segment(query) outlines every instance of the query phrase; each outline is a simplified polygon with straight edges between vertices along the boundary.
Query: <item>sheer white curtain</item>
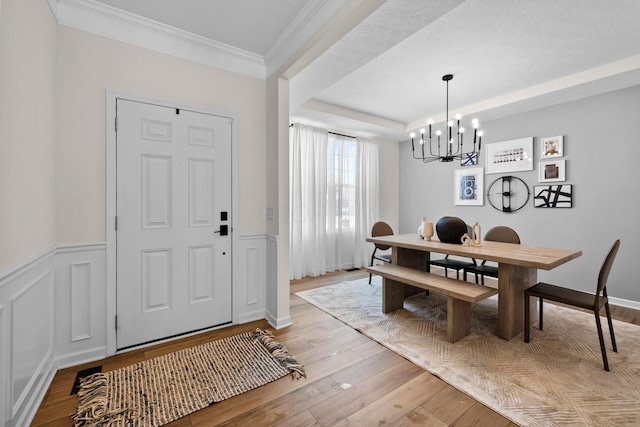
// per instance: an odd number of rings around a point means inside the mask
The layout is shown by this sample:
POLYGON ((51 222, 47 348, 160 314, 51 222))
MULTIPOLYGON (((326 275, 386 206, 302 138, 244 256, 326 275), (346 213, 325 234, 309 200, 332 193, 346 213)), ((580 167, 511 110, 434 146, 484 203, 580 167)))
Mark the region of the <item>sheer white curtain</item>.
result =
POLYGON ((370 234, 373 224, 379 220, 379 142, 372 139, 357 136, 356 141, 357 150, 356 155, 357 162, 356 166, 355 215, 355 232, 354 267, 368 266, 373 246, 365 240, 370 234))
POLYGON ((356 163, 356 146, 354 138, 329 133, 327 152, 327 237, 325 251, 328 271, 334 271, 354 266, 355 224, 355 185, 356 163))
POLYGON ((291 279, 297 279, 307 275, 316 276, 326 274, 326 259, 325 255, 326 237, 327 165, 327 149, 328 131, 310 126, 295 124, 291 129, 289 154, 290 158, 290 253, 291 279))
POLYGON ((291 279, 298 279, 305 276, 318 276, 334 270, 368 265, 371 247, 365 240, 378 216, 378 195, 379 189, 378 166, 378 142, 364 138, 352 138, 334 134, 321 129, 299 124, 293 124, 290 137, 290 251, 291 279))

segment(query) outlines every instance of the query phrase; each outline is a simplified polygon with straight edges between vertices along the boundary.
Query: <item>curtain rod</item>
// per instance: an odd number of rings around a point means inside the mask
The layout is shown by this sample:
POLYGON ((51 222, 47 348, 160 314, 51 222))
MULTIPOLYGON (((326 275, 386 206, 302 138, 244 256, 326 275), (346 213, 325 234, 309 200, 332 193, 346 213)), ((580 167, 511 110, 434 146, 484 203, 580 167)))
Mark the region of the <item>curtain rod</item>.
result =
MULTIPOLYGON (((329 131, 327 131, 328 133, 343 137, 356 139, 356 137, 348 135, 338 133, 329 131)), ((294 125, 295 124, 290 124, 290 127, 293 127, 294 125)))

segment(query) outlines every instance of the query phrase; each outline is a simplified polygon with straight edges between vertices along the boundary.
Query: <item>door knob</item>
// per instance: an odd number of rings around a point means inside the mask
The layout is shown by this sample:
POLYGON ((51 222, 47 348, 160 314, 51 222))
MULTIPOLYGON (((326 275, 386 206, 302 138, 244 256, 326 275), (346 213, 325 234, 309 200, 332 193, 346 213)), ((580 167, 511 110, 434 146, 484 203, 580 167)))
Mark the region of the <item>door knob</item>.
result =
POLYGON ((224 236, 228 235, 228 225, 221 225, 220 228, 220 230, 214 232, 214 233, 218 233, 222 236, 224 236))

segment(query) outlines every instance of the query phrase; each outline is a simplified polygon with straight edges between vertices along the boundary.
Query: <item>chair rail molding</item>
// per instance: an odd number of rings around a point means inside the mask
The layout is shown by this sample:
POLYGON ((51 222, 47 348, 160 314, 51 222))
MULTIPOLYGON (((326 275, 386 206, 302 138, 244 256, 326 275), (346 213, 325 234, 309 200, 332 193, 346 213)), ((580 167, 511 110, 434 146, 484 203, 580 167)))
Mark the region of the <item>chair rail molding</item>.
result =
POLYGON ((0 398, 0 418, 8 427, 28 425, 45 394, 55 372, 55 300, 54 296, 55 280, 55 246, 28 258, 16 265, 0 272, 0 398))

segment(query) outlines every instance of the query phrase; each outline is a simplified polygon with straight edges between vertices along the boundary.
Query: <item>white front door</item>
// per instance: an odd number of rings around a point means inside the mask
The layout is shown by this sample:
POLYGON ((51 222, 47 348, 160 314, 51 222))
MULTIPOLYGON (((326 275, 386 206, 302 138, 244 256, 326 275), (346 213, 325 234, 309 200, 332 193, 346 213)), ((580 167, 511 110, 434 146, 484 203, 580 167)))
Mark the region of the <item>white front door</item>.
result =
POLYGON ((116 341, 119 349, 232 322, 231 237, 231 122, 229 118, 127 100, 117 99, 117 322, 116 341))

